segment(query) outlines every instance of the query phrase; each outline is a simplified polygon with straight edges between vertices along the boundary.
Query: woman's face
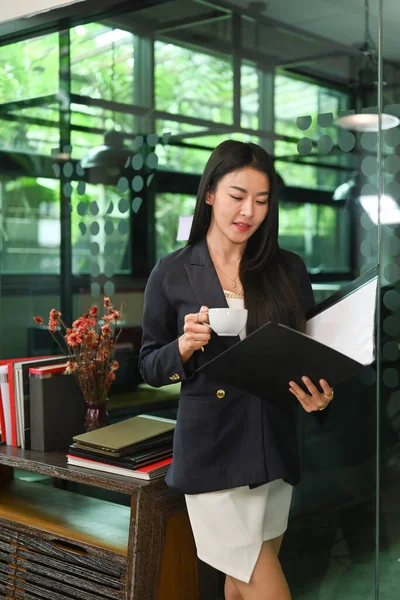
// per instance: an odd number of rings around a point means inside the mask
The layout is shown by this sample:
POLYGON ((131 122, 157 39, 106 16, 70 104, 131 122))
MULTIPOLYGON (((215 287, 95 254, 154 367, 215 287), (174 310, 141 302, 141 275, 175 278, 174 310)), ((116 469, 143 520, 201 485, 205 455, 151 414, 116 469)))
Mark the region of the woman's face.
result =
POLYGON ((212 206, 211 229, 219 231, 233 243, 244 243, 252 236, 267 216, 270 188, 270 183, 267 175, 250 167, 247 167, 238 171, 229 173, 221 179, 215 191, 207 194, 206 202, 212 206))

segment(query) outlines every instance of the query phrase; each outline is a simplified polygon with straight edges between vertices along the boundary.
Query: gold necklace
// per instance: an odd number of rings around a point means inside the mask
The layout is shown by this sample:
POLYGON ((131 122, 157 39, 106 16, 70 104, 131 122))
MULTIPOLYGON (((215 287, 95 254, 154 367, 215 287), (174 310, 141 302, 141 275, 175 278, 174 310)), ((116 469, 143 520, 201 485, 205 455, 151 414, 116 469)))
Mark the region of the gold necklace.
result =
POLYGON ((230 281, 232 286, 236 289, 237 284, 237 280, 239 276, 239 274, 237 275, 235 279, 233 279, 226 274, 218 265, 214 262, 215 265, 220 272, 230 281))
POLYGON ((217 267, 218 271, 219 271, 230 281, 233 288, 236 289, 237 283, 238 278, 239 280, 239 272, 236 276, 235 279, 233 279, 222 270, 221 267, 220 268, 215 260, 213 260, 214 265, 217 267))
POLYGON ((237 292, 239 293, 229 291, 227 290, 223 290, 226 298, 240 299, 244 299, 244 293, 242 292, 237 292))
MULTIPOLYGON (((223 271, 221 267, 218 264, 215 258, 211 253, 210 251, 209 253, 212 261, 214 265, 231 283, 232 287, 236 290, 237 285, 237 281, 239 277, 239 267, 238 269, 238 273, 234 279, 233 279, 223 271)), ((235 261, 237 263, 239 259, 235 261)), ((233 263, 227 263, 230 264, 235 264, 233 263)))

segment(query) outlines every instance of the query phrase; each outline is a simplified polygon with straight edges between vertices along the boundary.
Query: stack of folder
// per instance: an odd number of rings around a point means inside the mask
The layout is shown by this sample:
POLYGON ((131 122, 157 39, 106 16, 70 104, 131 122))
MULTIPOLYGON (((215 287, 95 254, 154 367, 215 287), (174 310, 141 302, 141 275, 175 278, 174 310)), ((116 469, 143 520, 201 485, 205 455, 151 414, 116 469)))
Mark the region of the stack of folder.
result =
POLYGON ((10 358, 0 360, 0 434, 1 442, 10 446, 19 447, 26 449, 30 449, 30 398, 30 380, 29 371, 31 367, 38 367, 51 364, 55 365, 66 361, 65 356, 45 356, 41 357, 10 358))
POLYGON ((151 480, 164 475, 172 461, 172 448, 175 420, 147 415, 141 415, 83 434, 78 435, 73 438, 73 443, 69 448, 67 459, 68 464, 94 470, 107 472, 140 479, 151 480))

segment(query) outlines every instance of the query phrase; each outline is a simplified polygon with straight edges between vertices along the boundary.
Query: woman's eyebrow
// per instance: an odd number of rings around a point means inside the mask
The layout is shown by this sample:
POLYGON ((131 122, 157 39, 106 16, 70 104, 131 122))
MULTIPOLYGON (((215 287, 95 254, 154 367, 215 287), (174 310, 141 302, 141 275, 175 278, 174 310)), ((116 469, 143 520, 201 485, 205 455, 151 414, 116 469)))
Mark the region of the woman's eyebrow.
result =
MULTIPOLYGON (((237 186, 230 186, 230 188, 235 189, 243 193, 247 193, 247 190, 244 188, 237 186)), ((268 191, 263 191, 265 192, 260 192, 255 195, 257 196, 263 196, 268 195, 271 193, 268 191)))

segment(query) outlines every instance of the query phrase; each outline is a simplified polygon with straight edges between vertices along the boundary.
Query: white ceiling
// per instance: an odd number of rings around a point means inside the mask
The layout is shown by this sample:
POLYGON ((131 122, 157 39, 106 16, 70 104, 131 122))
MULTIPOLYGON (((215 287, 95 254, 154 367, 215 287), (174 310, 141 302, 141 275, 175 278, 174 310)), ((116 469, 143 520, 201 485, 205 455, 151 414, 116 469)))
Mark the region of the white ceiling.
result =
MULTIPOLYGON (((260 15, 249 10, 250 0, 171 0, 171 2, 144 9, 112 19, 113 26, 125 28, 131 24, 133 30, 140 24, 158 32, 159 37, 167 41, 178 40, 183 43, 200 45, 205 49, 227 52, 235 46, 234 31, 230 17, 231 10, 239 8, 245 17, 242 22, 242 44, 249 60, 258 60, 265 68, 296 69, 307 75, 346 85, 352 80, 360 68, 362 57, 360 49, 364 42, 365 18, 364 0, 269 0, 260 15)), ((400 14, 400 0, 386 0, 386 17, 385 58, 400 63, 400 46, 397 42, 398 33, 392 22, 393 15, 400 14), (399 9, 393 10, 394 2, 399 9)), ((370 0, 369 32, 374 45, 378 46, 378 0, 370 0)), ((371 70, 378 72, 375 64, 371 70)))
MULTIPOLYGON (((365 23, 365 0, 266 0, 266 9, 261 14, 289 25, 300 28, 308 32, 351 46, 358 46, 363 42, 365 23)), ((384 58, 400 62, 399 26, 400 22, 400 0, 385 0, 383 5, 384 9, 383 28, 383 42, 384 58)), ((369 0, 369 9, 370 13, 369 28, 372 39, 378 45, 379 15, 379 0, 369 0)), ((246 9, 251 2, 247 0, 229 0, 230 4, 246 9)))
POLYGON ((23 17, 32 16, 38 13, 47 11, 76 2, 83 1, 81 0, 13 0, 11 3, 4 0, 0 0, 0 23, 23 17))

